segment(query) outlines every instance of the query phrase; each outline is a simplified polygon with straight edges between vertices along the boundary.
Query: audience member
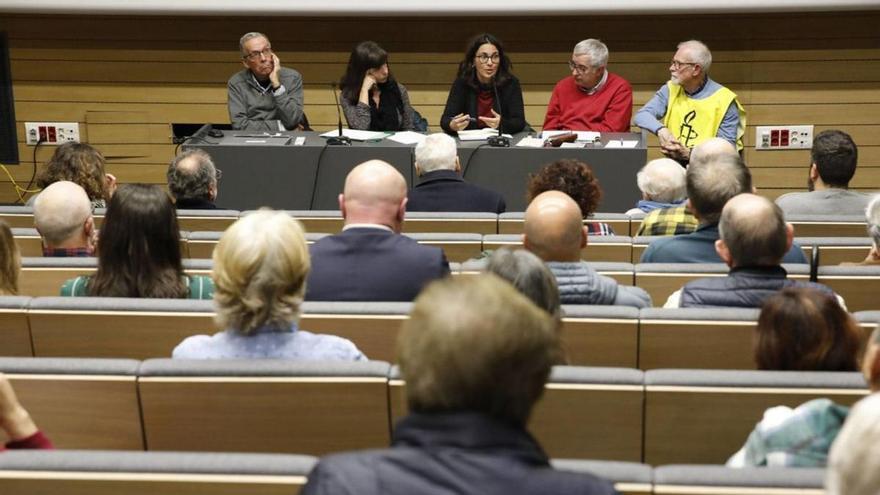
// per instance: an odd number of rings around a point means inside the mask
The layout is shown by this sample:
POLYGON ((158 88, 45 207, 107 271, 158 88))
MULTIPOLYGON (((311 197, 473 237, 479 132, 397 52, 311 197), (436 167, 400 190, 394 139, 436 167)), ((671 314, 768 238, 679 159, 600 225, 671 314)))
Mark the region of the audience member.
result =
POLYGON ((556 85, 551 95, 543 125, 543 130, 576 130, 606 132, 629 132, 632 113, 632 89, 629 83, 621 77, 606 70, 609 53, 607 46, 599 40, 587 39, 575 44, 569 66, 572 75, 561 80, 556 85))
POLYGON ((18 295, 18 281, 21 262, 20 252, 14 238, 11 230, 4 221, 0 220, 0 295, 18 295))
MULTIPOLYGON (((728 460, 727 465, 733 467, 767 466, 772 467, 824 467, 828 463, 829 449, 843 433, 840 428, 854 420, 848 407, 838 404, 827 398, 810 400, 794 409, 784 406, 778 406, 767 409, 741 449, 728 460)), ((864 354, 862 371, 872 393, 880 391, 880 360, 876 357, 880 346, 880 331, 875 330, 864 354)), ((818 364, 819 368, 805 368, 809 370, 857 370, 858 336, 854 342, 842 342, 843 349, 830 351, 838 356, 825 363, 817 362, 802 364, 818 364)), ((869 492, 859 492, 876 494, 877 485, 869 492)), ((834 465, 834 453, 829 464, 834 465)), ((843 312, 839 307, 834 312, 843 312)), ((789 343, 795 343, 794 339, 789 339, 789 343)), ((842 491, 848 495, 854 492, 842 491)), ((818 353, 824 350, 815 348, 818 353)), ((779 349, 783 354, 788 351, 779 349)), ((875 416, 875 422, 880 416, 875 416)))
POLYGON ((642 199, 638 201, 636 207, 626 212, 627 214, 648 213, 657 209, 675 208, 683 205, 687 198, 685 175, 685 169, 676 161, 666 158, 660 158, 648 162, 637 174, 636 179, 638 187, 642 195, 642 199))
POLYGON ((862 262, 856 263, 841 263, 844 265, 876 265, 880 264, 880 194, 873 197, 866 208, 865 212, 868 234, 872 240, 872 245, 866 257, 862 262))
POLYGON ((457 77, 450 89, 440 123, 444 132, 456 135, 459 131, 483 128, 501 129, 505 133, 517 133, 523 130, 526 125, 521 87, 518 79, 511 73, 512 65, 500 40, 487 32, 470 39, 464 58, 459 65, 457 77))
POLYGON ((238 220, 224 232, 213 254, 214 299, 217 309, 217 324, 223 331, 212 336, 200 335, 188 337, 173 350, 173 358, 200 359, 259 358, 325 360, 363 360, 367 359, 352 342, 336 336, 315 334, 299 329, 297 324, 310 265, 308 250, 303 231, 299 223, 285 213, 261 210, 238 220))
POLYGON ((429 281, 446 276, 449 272, 449 266, 441 249, 417 244, 415 240, 400 234, 404 219, 406 203, 406 182, 402 175, 388 163, 378 160, 371 160, 357 166, 346 177, 344 191, 339 197, 339 203, 345 226, 340 234, 324 237, 310 246, 312 268, 307 285, 306 300, 337 301, 411 301, 429 281))
MULTIPOLYGON (((688 169, 686 177, 688 196, 688 204, 696 218, 701 222, 699 228, 693 233, 660 239, 653 241, 641 256, 641 263, 713 263, 722 261, 715 249, 715 244, 719 237, 719 218, 726 203, 733 197, 753 190, 750 172, 738 156, 729 154, 706 155, 705 161, 693 162, 688 169)), ((796 245, 786 251, 783 262, 788 263, 808 263, 800 247, 796 245)))
POLYGON ((415 113, 410 103, 407 89, 393 77, 388 65, 388 53, 374 41, 364 41, 357 44, 352 50, 345 73, 340 83, 341 97, 339 101, 349 128, 361 130, 380 131, 391 131, 416 130, 414 119, 415 113))
POLYGON ((36 198, 33 208, 35 226, 42 239, 42 251, 44 257, 93 257, 97 238, 97 232, 92 214, 92 206, 84 189, 75 183, 68 181, 58 181, 45 188, 36 198))
POLYGON ((527 250, 504 247, 493 252, 489 258, 486 267, 486 271, 492 273, 509 282, 521 293, 527 297, 538 306, 557 318, 561 318, 562 314, 559 290, 554 275, 540 258, 527 250))
POLYGON ((21 405, 8 379, 4 374, 0 373, 0 428, 8 439, 6 446, 0 445, 0 451, 7 449, 53 449, 52 443, 37 427, 27 410, 21 405))
POLYGON ((797 192, 785 194, 777 198, 776 202, 786 215, 798 214, 817 215, 857 215, 864 212, 872 196, 849 189, 849 184, 856 172, 858 156, 857 146, 847 133, 837 130, 826 130, 816 135, 812 144, 810 165, 807 184, 809 192, 797 192))
POLYGON ((709 78, 709 71, 712 60, 711 52, 705 44, 694 39, 679 44, 669 67, 671 78, 636 114, 634 124, 658 136, 663 155, 687 164, 691 148, 712 137, 720 137, 735 145, 738 151, 743 149, 742 139, 746 126, 746 113, 733 92, 709 78))
MULTIPOLYGON (((826 474, 825 485, 827 495, 876 495, 880 481, 880 394, 873 393, 853 406, 843 427, 831 446, 826 474)), ((875 368, 879 360, 873 358, 875 368)), ((880 388, 872 384, 872 389, 876 390, 880 388)), ((874 371, 876 377, 880 372, 874 371)))
POLYGON ((445 134, 439 133, 427 136, 415 149, 415 171, 420 180, 408 194, 407 210, 412 211, 445 212, 477 212, 502 213, 507 209, 502 194, 465 182, 461 176, 461 169, 455 139, 445 134))
POLYGON ((827 295, 835 295, 830 289, 820 284, 789 279, 786 270, 781 266, 785 253, 791 249, 793 236, 793 227, 786 223, 778 206, 763 197, 748 193, 743 193, 729 200, 723 209, 718 227, 721 238, 713 243, 718 255, 731 269, 727 277, 713 277, 698 279, 685 284, 682 289, 672 294, 664 307, 760 307, 767 298, 786 287, 808 287, 816 289, 827 295))
MULTIPOLYGON (((650 211, 644 218, 636 234, 638 236, 673 235, 687 234, 695 231, 699 226, 699 222, 692 212, 690 205, 686 201, 684 204, 650 211)), ((704 163, 710 160, 712 156, 723 154, 739 156, 734 146, 724 139, 713 137, 695 146, 691 152, 691 166, 698 163, 704 163)))
POLYGON ((554 471, 547 456, 526 428, 532 408, 544 391, 552 366, 560 361, 559 322, 493 274, 470 277, 454 277, 431 284, 416 301, 409 319, 404 321, 398 341, 398 360, 404 380, 409 414, 396 424, 390 449, 334 454, 323 458, 310 473, 301 494, 403 494, 426 493, 490 494, 616 494, 611 484, 588 474, 554 471))
POLYGON ((216 209, 215 201, 218 194, 218 182, 222 173, 216 168, 209 154, 201 149, 192 149, 183 152, 172 160, 166 174, 169 190, 175 201, 175 208, 180 209, 216 209))
POLYGON ((570 196, 559 191, 547 191, 534 198, 525 213, 523 243, 525 247, 546 262, 556 279, 562 303, 567 304, 620 305, 639 307, 649 307, 652 303, 650 297, 642 288, 620 285, 613 279, 597 273, 592 267, 581 259, 581 251, 587 244, 588 237, 586 228, 582 224, 580 211, 577 204, 570 196))
POLYGON ((61 296, 86 296, 211 299, 214 291, 213 283, 209 277, 183 275, 180 247, 180 236, 175 209, 169 197, 158 185, 130 184, 120 187, 110 201, 101 230, 97 247, 98 264, 96 273, 92 276, 80 276, 65 282, 61 289, 61 296))
POLYGON ((279 131, 293 130, 302 124, 304 102, 302 76, 295 70, 282 67, 279 58, 272 50, 270 41, 263 33, 249 32, 240 37, 239 46, 243 64, 245 68, 232 76, 228 82, 228 112, 233 128, 242 130, 274 133, 279 131))
MULTIPOLYGON (((597 209, 601 201, 603 194, 601 187, 590 166, 584 162, 574 159, 561 159, 544 166, 535 174, 531 174, 527 186, 527 202, 529 203, 540 194, 547 191, 560 191, 568 195, 576 202, 582 213, 583 220, 591 217, 597 209)), ((605 222, 584 222, 588 235, 614 235, 612 228, 605 222)))
MULTIPOLYGON (((44 168, 37 174, 36 184, 41 190, 58 181, 72 181, 83 188, 95 208, 104 208, 118 186, 114 175, 105 172, 105 159, 99 150, 86 143, 74 142, 67 142, 58 146, 53 155, 44 168)), ((37 196, 32 196, 28 203, 32 205, 37 196)))

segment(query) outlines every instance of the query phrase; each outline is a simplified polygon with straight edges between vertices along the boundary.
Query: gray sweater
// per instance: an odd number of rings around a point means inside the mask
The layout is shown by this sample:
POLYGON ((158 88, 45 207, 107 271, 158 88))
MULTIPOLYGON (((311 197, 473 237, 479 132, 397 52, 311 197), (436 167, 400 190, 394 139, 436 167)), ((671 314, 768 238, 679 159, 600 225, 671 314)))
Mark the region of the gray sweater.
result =
POLYGON ((233 128, 250 131, 275 133, 279 131, 279 120, 287 130, 293 130, 302 121, 304 104, 302 78, 296 70, 282 67, 279 71, 279 79, 283 87, 276 92, 270 89, 264 93, 255 81, 250 71, 246 69, 235 74, 228 80, 228 111, 233 128))
POLYGON ((630 286, 621 286, 613 279, 598 273, 585 262, 548 262, 547 265, 555 276, 560 293, 561 303, 568 304, 613 305, 632 306, 638 308, 651 307, 651 298, 642 288, 630 286))

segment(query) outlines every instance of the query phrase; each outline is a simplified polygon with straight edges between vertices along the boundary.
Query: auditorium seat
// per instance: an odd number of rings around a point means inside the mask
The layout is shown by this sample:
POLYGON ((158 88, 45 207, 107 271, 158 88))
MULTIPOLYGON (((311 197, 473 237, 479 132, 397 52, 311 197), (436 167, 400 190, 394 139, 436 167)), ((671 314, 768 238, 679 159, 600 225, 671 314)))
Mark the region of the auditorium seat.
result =
MULTIPOLYGON (((643 393, 643 373, 639 370, 620 368, 593 368, 566 366, 556 366, 553 370, 543 396, 536 406, 529 423, 529 428, 551 458, 603 459, 636 462, 641 460, 643 393)), ((397 367, 393 367, 390 374, 389 389, 392 425, 408 413, 405 396, 405 384, 397 367)))
MULTIPOLYGON (((625 236, 616 236, 589 236, 588 244, 582 251, 582 258, 587 261, 593 261, 631 263, 632 238, 625 236)), ((500 234, 498 235, 487 235, 483 237, 483 250, 493 250, 505 246, 511 246, 515 247, 522 246, 522 234, 500 234)))
POLYGON ((139 361, 124 359, 0 358, 0 371, 8 376, 20 401, 24 404, 38 426, 51 440, 57 449, 133 449, 140 450, 144 449, 136 381, 139 361))
MULTIPOLYGON (((340 210, 285 210, 285 212, 293 217, 301 223, 307 232, 312 233, 323 233, 334 234, 342 231, 344 223, 340 210)), ((242 215, 246 215, 249 212, 243 212, 242 215)))
MULTIPOLYGON (((212 258, 213 252, 223 233, 222 231, 201 231, 197 232, 189 232, 186 239, 188 257, 195 259, 208 259, 212 258)), ((307 244, 310 244, 329 234, 323 233, 315 233, 307 232, 306 237, 307 244)))
MULTIPOLYGON (((630 217, 621 213, 596 213, 584 222, 598 222, 607 223, 612 229, 616 236, 630 236, 630 217)), ((524 212, 507 212, 499 215, 498 220, 498 234, 522 234, 524 229, 524 212)))
POLYGON ((686 308, 670 309, 646 308, 639 311, 638 367, 644 370, 663 368, 751 369, 755 368, 753 345, 754 331, 760 310, 739 308, 686 308))
POLYGON ((622 495, 648 495, 653 493, 652 489, 653 473, 651 466, 633 462, 569 459, 552 459, 551 463, 554 468, 561 471, 592 474, 612 482, 616 490, 622 495))
MULTIPOLYGON (((819 266, 833 266, 838 265, 844 262, 852 262, 857 263, 863 261, 867 255, 872 245, 872 238, 864 237, 798 237, 794 240, 806 250, 814 249, 818 249, 818 260, 819 266)), ((807 259, 811 259, 809 255, 807 259)))
POLYGON ((794 237, 865 237, 867 228, 864 215, 801 215, 786 215, 786 221, 794 226, 794 237))
POLYGON ((478 212, 407 212, 403 226, 404 233, 453 233, 498 234, 498 215, 494 213, 478 212))
POLYGON ((213 209, 177 209, 177 215, 178 223, 180 230, 189 231, 223 231, 227 228, 239 218, 240 212, 236 210, 213 209))
POLYGON ((14 239, 22 257, 38 257, 42 256, 42 240, 38 232, 35 228, 12 228, 11 231, 14 239))
POLYGON ((34 228, 33 213, 33 208, 30 206, 0 206, 0 220, 4 221, 11 229, 19 228, 34 228))
POLYGON ((741 447, 754 427, 761 419, 767 408, 782 405, 795 407, 814 398, 829 398, 839 403, 849 405, 864 397, 868 392, 864 379, 859 372, 805 372, 726 370, 655 370, 645 372, 645 401, 644 462, 653 465, 688 463, 722 464, 741 447))
POLYGON ((870 311, 864 311, 854 312, 855 317, 859 323, 866 331, 866 335, 869 335, 880 321, 880 310, 874 310, 870 311))
POLYGON ((668 495, 727 495, 754 494, 771 495, 776 494, 821 495, 825 493, 823 489, 825 470, 817 468, 748 468, 738 469, 707 465, 671 465, 656 467, 653 471, 654 493, 668 495))
POLYGON ((197 495, 207 493, 214 495, 250 494, 255 495, 289 495, 298 493, 306 481, 306 477, 316 461, 313 456, 278 454, 102 451, 80 451, 76 450, 56 451, 23 450, 6 452, 0 458, 0 481, 4 495, 60 494, 73 495, 114 495, 122 493, 132 495, 197 495))
POLYGON ((395 356, 396 341, 402 322, 406 320, 412 308, 412 303, 406 302, 329 302, 307 301, 302 306, 302 313, 299 326, 310 332, 331 334, 351 340, 369 359, 392 362, 396 361, 395 356))
POLYGON ((0 296, 0 356, 7 356, 28 357, 33 356, 33 352, 27 315, 27 308, 32 298, 23 296, 0 296))
POLYGON ((170 357, 173 348, 186 337, 197 334, 215 334, 213 301, 207 300, 116 298, 94 297, 47 297, 32 299, 28 314, 35 357, 106 357, 140 359, 159 357, 170 357))
POLYGON ((183 360, 157 359, 142 362, 138 384, 141 400, 146 446, 150 450, 266 452, 299 453, 315 455, 358 449, 387 447, 390 441, 387 379, 390 365, 379 361, 361 362, 265 360, 183 360))
POLYGON ((563 305, 563 323, 561 333, 568 364, 574 366, 602 366, 636 368, 639 345, 638 316, 640 311, 634 307, 614 306, 563 305))
MULTIPOLYGON (((615 279, 618 283, 626 285, 633 285, 634 281, 634 267, 631 263, 625 262, 599 262, 587 261, 588 265, 601 274, 615 279)), ((460 265, 460 274, 476 274, 484 271, 488 260, 488 257, 468 260, 460 265)))
POLYGON ((419 244, 438 247, 443 250, 448 261, 453 262, 462 262, 480 255, 483 249, 483 237, 481 234, 465 233, 456 234, 444 233, 406 233, 405 235, 416 240, 419 244))
POLYGON ((818 270, 818 282, 829 286, 845 300, 847 309, 851 312, 874 310, 880 310, 880 302, 878 302, 878 294, 880 294, 880 265, 869 265, 867 266, 820 266, 818 270))
MULTIPOLYGON (((654 306, 662 307, 672 293, 681 288, 686 283, 701 278, 726 276, 730 269, 725 263, 640 263, 635 265, 635 284, 648 292, 652 299, 654 306)), ((790 278, 805 281, 809 279, 810 266, 806 264, 783 264, 790 278)))

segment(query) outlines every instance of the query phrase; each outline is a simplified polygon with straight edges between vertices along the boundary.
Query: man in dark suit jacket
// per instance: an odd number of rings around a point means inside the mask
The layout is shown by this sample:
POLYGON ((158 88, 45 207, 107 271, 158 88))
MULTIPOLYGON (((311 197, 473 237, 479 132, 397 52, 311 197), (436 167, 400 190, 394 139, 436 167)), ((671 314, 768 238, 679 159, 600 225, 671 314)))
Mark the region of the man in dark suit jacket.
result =
POLYGON ((378 160, 371 160, 357 166, 347 176, 343 193, 339 197, 339 204, 345 223, 342 233, 322 238, 310 247, 312 269, 307 284, 306 301, 412 301, 428 282, 446 276, 450 270, 442 249, 420 245, 414 240, 400 234, 407 202, 405 178, 388 163, 378 160))
POLYGON ((505 200, 501 194, 478 186, 466 183, 460 175, 461 169, 454 138, 442 133, 429 136, 415 148, 415 162, 416 172, 420 179, 418 184, 409 192, 407 210, 412 211, 443 212, 477 212, 504 213, 506 208, 505 200))

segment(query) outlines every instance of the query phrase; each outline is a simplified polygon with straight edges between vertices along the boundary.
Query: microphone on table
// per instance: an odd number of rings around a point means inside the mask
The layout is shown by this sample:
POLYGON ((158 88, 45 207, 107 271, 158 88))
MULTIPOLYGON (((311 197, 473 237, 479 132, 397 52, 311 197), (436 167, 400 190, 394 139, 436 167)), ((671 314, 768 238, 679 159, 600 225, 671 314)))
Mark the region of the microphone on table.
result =
MULTIPOLYGON (((501 123, 503 118, 499 120, 497 129, 498 133, 497 136, 490 136, 487 140, 487 145, 494 147, 510 147, 510 139, 504 136, 503 136, 501 123)), ((500 101, 496 80, 494 76, 492 78, 492 84, 494 92, 494 98, 499 110, 499 115, 502 115, 501 99, 500 101)))
POLYGON ((337 95, 337 84, 333 81, 331 84, 331 89, 333 94, 337 112, 338 120, 338 135, 329 137, 327 139, 327 145, 351 145, 351 139, 348 137, 343 135, 342 118, 341 109, 337 95))

